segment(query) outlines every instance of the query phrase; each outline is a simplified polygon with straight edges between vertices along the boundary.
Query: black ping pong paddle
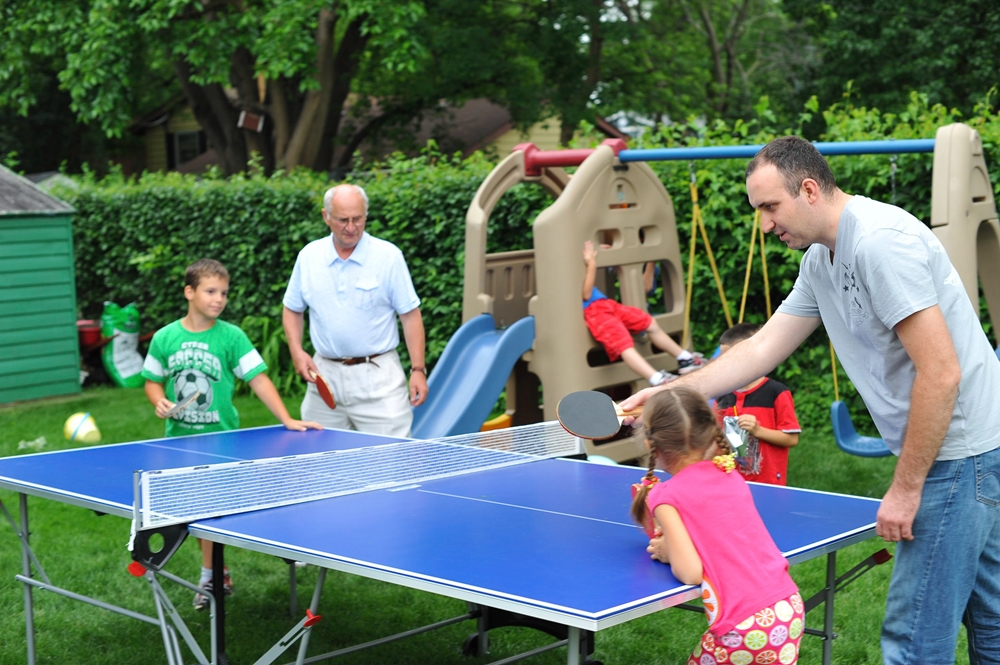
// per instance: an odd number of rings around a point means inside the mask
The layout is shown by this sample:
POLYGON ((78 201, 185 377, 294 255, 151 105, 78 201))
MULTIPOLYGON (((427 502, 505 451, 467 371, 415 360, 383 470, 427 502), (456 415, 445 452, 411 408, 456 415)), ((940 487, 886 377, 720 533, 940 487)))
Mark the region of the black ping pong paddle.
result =
POLYGON ((560 423, 569 433, 581 438, 592 440, 602 440, 612 437, 619 432, 624 417, 642 414, 642 406, 627 412, 621 410, 607 394, 596 391, 579 391, 565 396, 557 405, 557 417, 560 423))

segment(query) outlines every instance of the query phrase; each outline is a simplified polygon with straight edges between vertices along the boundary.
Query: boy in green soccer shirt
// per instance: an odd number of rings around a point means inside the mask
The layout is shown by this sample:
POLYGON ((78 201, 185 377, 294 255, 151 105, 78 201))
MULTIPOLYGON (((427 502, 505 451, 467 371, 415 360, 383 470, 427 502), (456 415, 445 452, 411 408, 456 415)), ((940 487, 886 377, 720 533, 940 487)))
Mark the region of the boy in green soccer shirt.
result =
MULTIPOLYGON (((141 373, 146 378, 145 393, 161 419, 175 403, 166 397, 169 392, 177 403, 197 391, 199 395, 192 403, 166 421, 166 437, 239 429, 239 415, 232 403, 236 377, 244 380, 280 422, 289 430, 323 429, 319 424, 291 418, 278 392, 266 374, 267 366, 244 332, 239 327, 217 319, 228 302, 229 274, 220 262, 203 258, 186 269, 184 294, 188 302, 188 315, 158 330, 153 337, 141 373)), ((200 541, 202 552, 202 569, 199 586, 206 591, 195 595, 194 608, 200 610, 208 605, 207 594, 211 592, 212 542, 200 541)), ((226 569, 224 587, 225 594, 232 594, 232 582, 226 569)))

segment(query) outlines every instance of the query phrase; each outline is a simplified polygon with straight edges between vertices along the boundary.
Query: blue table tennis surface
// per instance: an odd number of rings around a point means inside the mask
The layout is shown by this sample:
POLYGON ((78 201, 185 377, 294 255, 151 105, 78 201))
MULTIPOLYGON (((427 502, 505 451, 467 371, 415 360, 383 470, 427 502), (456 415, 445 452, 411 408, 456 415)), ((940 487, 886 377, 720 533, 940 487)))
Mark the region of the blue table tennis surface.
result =
MULTIPOLYGON (((591 630, 599 630, 697 596, 697 589, 677 582, 666 565, 649 560, 646 535, 629 520, 630 485, 641 478, 643 470, 563 459, 549 459, 415 484, 200 521, 189 526, 190 533, 201 538, 341 570, 591 630)), ((132 516, 133 472, 282 456, 392 443, 399 440, 336 430, 296 432, 272 427, 0 458, 0 487, 124 516, 132 516)), ((794 563, 824 554, 873 536, 879 500, 751 483, 755 504, 779 549, 794 563)))

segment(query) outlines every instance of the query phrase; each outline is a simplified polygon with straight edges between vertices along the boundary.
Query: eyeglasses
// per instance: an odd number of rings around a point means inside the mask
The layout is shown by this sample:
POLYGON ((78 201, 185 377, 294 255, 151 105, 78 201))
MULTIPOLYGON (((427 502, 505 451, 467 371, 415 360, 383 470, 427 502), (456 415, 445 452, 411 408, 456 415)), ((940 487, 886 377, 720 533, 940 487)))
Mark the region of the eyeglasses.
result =
POLYGON ((333 221, 341 225, 346 226, 349 224, 354 224, 352 225, 358 226, 365 221, 367 215, 360 215, 356 216, 347 218, 343 217, 331 217, 333 221))

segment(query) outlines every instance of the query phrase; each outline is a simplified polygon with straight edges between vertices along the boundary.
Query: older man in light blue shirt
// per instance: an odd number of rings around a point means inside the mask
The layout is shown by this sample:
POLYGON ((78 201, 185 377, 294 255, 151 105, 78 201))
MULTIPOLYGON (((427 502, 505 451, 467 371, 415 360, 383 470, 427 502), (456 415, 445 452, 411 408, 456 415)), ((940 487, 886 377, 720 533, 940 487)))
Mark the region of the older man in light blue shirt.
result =
POLYGON ((328 427, 395 436, 409 436, 412 420, 412 407, 422 404, 428 394, 424 362, 425 338, 418 298, 401 251, 392 243, 373 237, 364 231, 369 201, 362 187, 346 184, 330 188, 324 198, 323 218, 332 236, 311 242, 299 252, 283 301, 283 325, 296 372, 309 383, 301 409, 302 417, 328 427), (399 315, 411 363, 409 387, 396 350, 399 342, 395 316, 399 315), (319 396, 312 372, 325 378, 336 398, 336 408, 330 409, 319 396), (302 349, 305 310, 309 309, 309 335, 316 352, 312 357, 302 349))

